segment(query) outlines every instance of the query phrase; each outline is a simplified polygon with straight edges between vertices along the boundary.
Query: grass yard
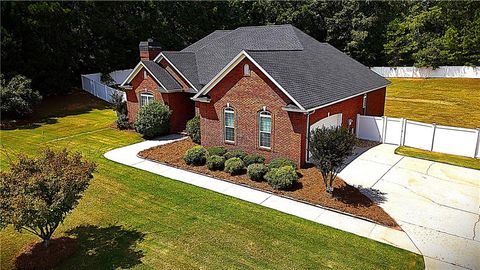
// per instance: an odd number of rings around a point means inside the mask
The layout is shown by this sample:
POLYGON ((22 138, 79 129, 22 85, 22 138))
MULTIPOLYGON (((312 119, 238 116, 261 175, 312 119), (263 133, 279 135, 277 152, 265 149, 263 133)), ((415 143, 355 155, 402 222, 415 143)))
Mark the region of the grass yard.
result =
POLYGON ((480 170, 480 159, 472 158, 461 156, 441 153, 433 152, 425 150, 413 148, 411 147, 401 146, 395 149, 395 153, 400 155, 412 157, 449 164, 458 166, 480 170))
MULTIPOLYGON (((67 235, 79 238, 79 248, 76 255, 62 264, 60 269, 105 269, 124 268, 147 269, 267 269, 418 269, 424 269, 423 258, 419 255, 265 208, 109 161, 103 157, 103 152, 142 140, 136 133, 119 131, 110 127, 115 117, 113 111, 93 100, 85 103, 90 107, 74 106, 70 112, 58 109, 62 102, 74 102, 73 98, 64 98, 49 106, 46 115, 61 111, 62 117, 51 117, 44 121, 21 128, 1 131, 1 170, 8 168, 6 153, 36 154, 44 147, 64 148, 81 151, 88 159, 96 161, 99 166, 91 185, 79 205, 59 228, 54 237, 67 235)), ((24 245, 39 239, 26 233, 18 233, 10 227, 0 232, 2 270, 12 269, 14 256, 24 245)))
POLYGON ((385 115, 395 117, 401 117, 422 122, 461 127, 472 128, 480 128, 480 79, 446 78, 415 79, 399 78, 389 78, 392 84, 387 87, 387 93, 385 109, 385 115))

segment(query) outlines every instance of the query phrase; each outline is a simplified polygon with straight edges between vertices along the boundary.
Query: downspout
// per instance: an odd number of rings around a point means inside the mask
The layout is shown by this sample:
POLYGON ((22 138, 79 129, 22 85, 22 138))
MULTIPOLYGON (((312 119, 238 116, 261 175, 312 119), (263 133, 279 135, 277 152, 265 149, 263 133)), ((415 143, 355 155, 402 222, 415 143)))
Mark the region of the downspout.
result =
POLYGON ((310 114, 312 114, 316 111, 311 111, 313 112, 309 112, 305 113, 307 117, 306 134, 306 153, 305 162, 308 162, 309 160, 309 151, 310 133, 310 122, 309 117, 310 119, 310 114))

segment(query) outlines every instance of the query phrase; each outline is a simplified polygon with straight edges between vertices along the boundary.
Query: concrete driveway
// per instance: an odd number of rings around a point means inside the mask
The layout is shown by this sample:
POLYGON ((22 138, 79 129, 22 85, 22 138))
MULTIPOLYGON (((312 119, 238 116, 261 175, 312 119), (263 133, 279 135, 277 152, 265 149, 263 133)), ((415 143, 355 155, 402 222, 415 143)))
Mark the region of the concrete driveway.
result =
POLYGON ((394 154, 396 146, 383 144, 372 148, 363 153, 358 153, 353 160, 341 172, 339 176, 350 184, 360 187, 363 192, 378 202, 383 209, 392 216, 412 240, 417 247, 424 255, 427 269, 480 269, 480 171, 402 156, 394 154))

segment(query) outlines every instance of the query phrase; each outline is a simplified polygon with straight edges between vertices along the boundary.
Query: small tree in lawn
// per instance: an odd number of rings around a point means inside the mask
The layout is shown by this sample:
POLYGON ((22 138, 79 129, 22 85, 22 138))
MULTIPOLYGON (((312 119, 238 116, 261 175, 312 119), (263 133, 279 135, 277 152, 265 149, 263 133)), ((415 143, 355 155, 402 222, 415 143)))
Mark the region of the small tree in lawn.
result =
POLYGON ((17 231, 27 231, 40 237, 47 248, 53 233, 69 212, 74 209, 93 176, 96 164, 82 160, 81 154, 77 153, 71 154, 66 150, 58 152, 46 149, 41 156, 34 158, 19 156, 18 160, 11 163, 10 171, 0 171, 0 229, 12 224, 17 231))
POLYGON ((346 129, 342 127, 328 128, 323 127, 320 129, 316 129, 311 133, 309 149, 312 155, 312 161, 322 174, 323 181, 326 187, 326 191, 333 197, 333 183, 340 169, 348 156, 352 154, 355 142, 355 136, 346 129))

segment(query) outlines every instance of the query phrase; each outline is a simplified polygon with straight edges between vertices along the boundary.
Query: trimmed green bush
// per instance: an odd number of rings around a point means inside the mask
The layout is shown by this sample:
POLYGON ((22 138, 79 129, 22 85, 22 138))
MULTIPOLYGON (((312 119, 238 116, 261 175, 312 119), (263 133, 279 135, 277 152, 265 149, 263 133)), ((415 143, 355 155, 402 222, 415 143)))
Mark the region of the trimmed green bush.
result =
POLYGON ((187 150, 183 158, 188 165, 195 165, 197 166, 204 165, 206 161, 207 152, 205 148, 201 146, 195 146, 187 150))
POLYGON ((296 170, 297 168, 295 162, 292 161, 292 160, 285 158, 275 158, 277 159, 272 159, 268 165, 269 169, 278 168, 280 168, 286 166, 291 166, 296 170))
POLYGON ((258 163, 256 163, 249 165, 247 168, 247 174, 250 179, 256 181, 263 181, 264 179, 265 174, 269 171, 268 167, 266 165, 258 163))
POLYGON ((245 165, 246 166, 248 167, 249 165, 258 163, 259 164, 263 164, 265 161, 265 157, 262 156, 258 154, 253 153, 255 154, 249 154, 243 158, 245 165))
POLYGON ((232 175, 237 175, 243 173, 244 168, 245 168, 243 160, 237 157, 234 157, 227 160, 226 159, 224 171, 231 174, 232 175))
POLYGON ((227 160, 235 157, 239 158, 243 160, 247 154, 244 151, 240 150, 231 150, 226 152, 224 156, 227 160))
POLYGON ((297 182, 299 177, 298 176, 295 170, 292 166, 282 166, 284 167, 277 168, 273 168, 267 173, 266 173, 264 177, 268 182, 274 189, 287 189, 291 187, 297 182))
POLYGON ((116 122, 117 127, 121 130, 127 129, 131 126, 130 125, 128 121, 128 116, 123 114, 119 114, 121 115, 118 115, 116 122))
POLYGON ((209 155, 213 155, 224 156, 227 151, 224 147, 220 146, 214 146, 216 147, 211 147, 207 149, 207 150, 209 154, 209 155))
POLYGON ((215 171, 216 170, 223 170, 224 168, 225 162, 225 158, 221 156, 216 155, 212 155, 208 157, 206 161, 206 164, 209 170, 215 171))
POLYGON ((40 103, 42 99, 41 93, 31 88, 31 80, 22 75, 15 75, 7 84, 2 75, 0 73, 0 111, 2 119, 18 119, 33 113, 34 106, 40 103))
POLYGON ((200 144, 201 142, 200 123, 200 118, 198 115, 196 116, 188 121, 187 120, 186 127, 186 133, 189 135, 193 142, 200 144))
POLYGON ((141 107, 138 113, 137 118, 134 125, 136 130, 145 137, 148 138, 154 137, 166 134, 169 132, 169 121, 171 113, 168 106, 155 101, 141 107))

